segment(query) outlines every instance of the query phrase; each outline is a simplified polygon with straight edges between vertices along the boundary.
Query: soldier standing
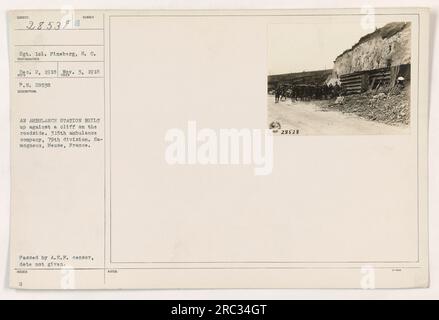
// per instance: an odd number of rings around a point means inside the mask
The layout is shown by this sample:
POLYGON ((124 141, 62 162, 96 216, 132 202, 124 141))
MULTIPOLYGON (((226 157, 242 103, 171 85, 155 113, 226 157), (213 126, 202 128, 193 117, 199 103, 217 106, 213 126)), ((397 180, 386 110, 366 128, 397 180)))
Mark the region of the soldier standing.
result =
POLYGON ((278 103, 280 98, 280 95, 281 91, 279 86, 277 86, 275 90, 275 103, 278 103))

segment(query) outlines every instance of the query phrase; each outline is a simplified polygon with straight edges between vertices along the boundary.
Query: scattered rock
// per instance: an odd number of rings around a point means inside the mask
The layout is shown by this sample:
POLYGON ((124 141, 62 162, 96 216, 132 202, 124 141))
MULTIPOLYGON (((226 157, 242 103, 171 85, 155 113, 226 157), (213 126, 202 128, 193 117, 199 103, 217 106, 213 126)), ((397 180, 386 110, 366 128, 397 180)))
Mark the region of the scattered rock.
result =
POLYGON ((336 98, 335 103, 336 104, 343 104, 344 100, 344 97, 342 96, 340 96, 336 98))
POLYGON ((332 109, 338 110, 344 113, 352 113, 366 119, 394 125, 408 125, 410 121, 410 86, 408 85, 404 87, 380 92, 376 94, 370 91, 364 93, 346 96, 347 97, 338 97, 331 106, 332 109))
POLYGON ((384 99, 386 98, 386 94, 382 92, 378 94, 373 96, 373 99, 384 99))

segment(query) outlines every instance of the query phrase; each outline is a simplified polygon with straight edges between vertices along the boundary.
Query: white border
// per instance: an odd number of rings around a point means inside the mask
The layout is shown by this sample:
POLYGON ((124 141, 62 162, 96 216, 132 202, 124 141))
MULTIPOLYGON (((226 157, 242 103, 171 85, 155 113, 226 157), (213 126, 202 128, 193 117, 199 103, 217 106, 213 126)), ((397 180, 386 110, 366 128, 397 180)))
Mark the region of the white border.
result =
POLYGON ((6 11, 14 9, 54 9, 69 5, 79 9, 224 9, 313 8, 356 8, 367 5, 383 7, 431 7, 431 66, 431 81, 430 88, 437 88, 439 84, 437 76, 439 72, 438 62, 434 58, 438 43, 439 31, 435 21, 439 6, 437 0, 422 1, 408 0, 352 1, 344 0, 335 1, 321 0, 273 0, 269 2, 261 0, 212 0, 208 1, 196 0, 170 0, 166 1, 150 0, 80 0, 72 1, 40 0, 37 7, 35 1, 27 0, 10 0, 0 2, 0 150, 0 299, 111 299, 304 299, 386 299, 390 298, 403 299, 431 299, 439 297, 439 216, 439 197, 435 197, 439 190, 438 162, 439 112, 434 106, 438 103, 439 91, 430 89, 430 166, 429 185, 430 271, 430 289, 425 289, 364 291, 360 290, 271 290, 167 290, 105 291, 21 291, 8 289, 9 207, 9 192, 10 188, 9 171, 9 91, 6 15, 6 11))

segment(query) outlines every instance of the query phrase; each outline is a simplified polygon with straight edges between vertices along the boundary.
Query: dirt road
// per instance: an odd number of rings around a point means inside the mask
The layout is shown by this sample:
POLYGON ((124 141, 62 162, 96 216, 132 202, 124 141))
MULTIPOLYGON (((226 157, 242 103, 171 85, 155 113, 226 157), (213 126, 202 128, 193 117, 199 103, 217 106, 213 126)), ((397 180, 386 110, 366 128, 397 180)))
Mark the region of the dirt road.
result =
POLYGON ((328 102, 322 101, 299 101, 293 102, 289 99, 275 104, 274 96, 268 96, 268 124, 274 121, 278 121, 281 125, 281 129, 298 129, 301 135, 338 135, 385 134, 406 134, 410 133, 410 126, 395 126, 363 119, 353 114, 344 114, 338 111, 328 111, 324 110, 319 106, 328 102))

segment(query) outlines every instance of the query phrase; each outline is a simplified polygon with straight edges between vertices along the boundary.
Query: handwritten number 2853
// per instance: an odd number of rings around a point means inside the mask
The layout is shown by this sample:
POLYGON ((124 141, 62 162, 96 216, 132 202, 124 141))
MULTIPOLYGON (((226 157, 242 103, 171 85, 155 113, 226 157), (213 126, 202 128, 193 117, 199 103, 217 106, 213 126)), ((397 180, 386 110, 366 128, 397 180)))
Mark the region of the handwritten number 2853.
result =
POLYGON ((70 20, 66 20, 62 22, 60 21, 41 21, 37 22, 31 21, 26 25, 26 29, 29 30, 59 30, 66 29, 70 24, 70 20))

